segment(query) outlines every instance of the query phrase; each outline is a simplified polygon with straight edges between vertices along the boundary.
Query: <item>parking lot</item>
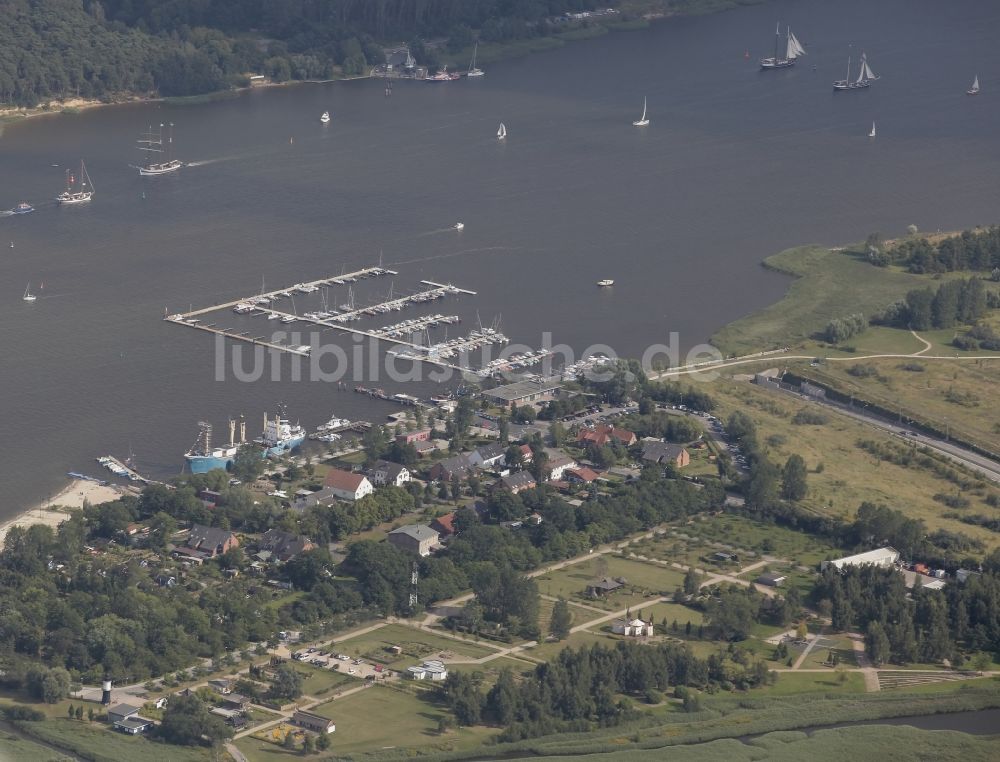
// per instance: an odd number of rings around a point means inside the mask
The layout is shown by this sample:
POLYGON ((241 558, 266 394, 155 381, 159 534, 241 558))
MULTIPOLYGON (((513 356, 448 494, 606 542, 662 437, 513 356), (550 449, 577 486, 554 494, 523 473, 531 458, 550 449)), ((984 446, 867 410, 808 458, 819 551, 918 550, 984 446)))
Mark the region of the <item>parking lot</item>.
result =
POLYGON ((339 654, 335 651, 330 652, 315 648, 307 648, 292 654, 292 659, 315 666, 342 672, 361 679, 371 679, 387 678, 395 674, 390 670, 380 665, 370 663, 362 659, 353 659, 343 654, 339 654))

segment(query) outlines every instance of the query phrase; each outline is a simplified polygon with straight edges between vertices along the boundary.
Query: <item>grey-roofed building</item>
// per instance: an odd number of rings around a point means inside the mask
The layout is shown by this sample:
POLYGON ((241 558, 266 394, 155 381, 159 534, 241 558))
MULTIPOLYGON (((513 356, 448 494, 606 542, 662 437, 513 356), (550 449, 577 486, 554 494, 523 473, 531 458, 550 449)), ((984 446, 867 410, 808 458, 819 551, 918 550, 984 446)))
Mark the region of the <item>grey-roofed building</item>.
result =
POLYGON ((537 482, 534 477, 530 472, 522 470, 502 476, 498 484, 512 493, 517 494, 522 491, 536 487, 537 482))
POLYGON ((109 723, 115 724, 138 714, 140 707, 125 703, 121 703, 110 707, 107 711, 108 719, 109 723))
POLYGON ((430 477, 435 480, 450 481, 452 477, 457 475, 460 478, 464 478, 473 467, 468 455, 463 453, 443 460, 433 466, 430 471, 430 477))
POLYGON ((773 572, 767 572, 758 576, 755 580, 756 583, 773 587, 778 587, 782 585, 788 577, 784 574, 773 572))
POLYGON ((562 384, 554 379, 541 381, 531 380, 523 380, 484 391, 481 395, 494 402, 507 406, 511 404, 519 405, 536 401, 545 398, 556 396, 562 388, 562 384))
POLYGON ((433 547, 439 544, 439 533, 427 525, 417 524, 401 527, 392 531, 388 535, 388 541, 395 546, 406 551, 416 553, 421 556, 429 555, 433 547))
POLYGON ((308 538, 303 535, 299 535, 276 529, 270 529, 262 535, 258 545, 261 553, 269 553, 280 561, 285 562, 305 551, 315 548, 315 544, 308 538))
POLYGON ((484 468, 491 468, 504 462, 506 448, 502 445, 498 443, 492 443, 479 447, 469 455, 469 459, 472 464, 484 468))
POLYGON ((599 597, 611 592, 618 590, 624 586, 623 580, 605 577, 591 582, 587 585, 587 594, 592 597, 599 597))
POLYGON ((660 464, 671 464, 679 468, 686 466, 690 463, 690 456, 686 449, 680 445, 665 442, 661 440, 655 440, 643 439, 642 444, 642 456, 643 460, 660 464))
POLYGON ((387 485, 401 487, 412 478, 409 469, 401 464, 384 460, 378 460, 364 471, 372 484, 377 487, 387 485))
POLYGON ((222 554, 239 545, 239 541, 234 533, 228 530, 214 527, 209 527, 194 523, 185 542, 185 547, 202 555, 211 558, 222 554))

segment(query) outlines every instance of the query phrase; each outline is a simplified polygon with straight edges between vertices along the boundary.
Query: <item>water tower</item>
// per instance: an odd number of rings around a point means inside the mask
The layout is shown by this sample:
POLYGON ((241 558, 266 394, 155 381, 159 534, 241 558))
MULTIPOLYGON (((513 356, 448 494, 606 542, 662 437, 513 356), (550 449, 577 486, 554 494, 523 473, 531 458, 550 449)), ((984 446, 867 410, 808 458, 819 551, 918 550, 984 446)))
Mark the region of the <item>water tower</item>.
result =
POLYGON ((112 690, 112 681, 109 679, 105 679, 102 683, 102 693, 101 704, 107 706, 111 704, 112 690))

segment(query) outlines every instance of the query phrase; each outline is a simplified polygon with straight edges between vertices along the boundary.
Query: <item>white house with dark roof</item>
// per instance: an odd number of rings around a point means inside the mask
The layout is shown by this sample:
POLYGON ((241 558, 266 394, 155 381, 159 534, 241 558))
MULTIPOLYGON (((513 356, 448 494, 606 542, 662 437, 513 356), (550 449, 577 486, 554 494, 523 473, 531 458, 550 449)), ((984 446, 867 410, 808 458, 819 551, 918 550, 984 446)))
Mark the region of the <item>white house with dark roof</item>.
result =
POLYGON ((365 470, 366 475, 371 483, 376 487, 385 486, 392 486, 401 487, 411 480, 411 474, 408 468, 401 464, 383 460, 378 460, 365 470))
POLYGON ((428 660, 419 665, 413 666, 407 668, 407 676, 412 679, 421 680, 443 681, 447 678, 448 672, 447 668, 441 661, 435 660, 428 660))
POLYGON ((479 447, 469 455, 469 461, 474 465, 484 469, 492 468, 498 465, 504 465, 506 448, 502 445, 498 443, 492 443, 479 447))
POLYGON ((390 543, 399 548, 406 551, 416 553, 421 556, 428 556, 434 547, 438 545, 440 541, 439 533, 427 525, 418 524, 401 527, 389 532, 387 538, 390 543))
POLYGON ((639 618, 624 618, 613 621, 612 628, 612 632, 630 637, 647 637, 654 635, 654 625, 652 621, 645 621, 639 618))

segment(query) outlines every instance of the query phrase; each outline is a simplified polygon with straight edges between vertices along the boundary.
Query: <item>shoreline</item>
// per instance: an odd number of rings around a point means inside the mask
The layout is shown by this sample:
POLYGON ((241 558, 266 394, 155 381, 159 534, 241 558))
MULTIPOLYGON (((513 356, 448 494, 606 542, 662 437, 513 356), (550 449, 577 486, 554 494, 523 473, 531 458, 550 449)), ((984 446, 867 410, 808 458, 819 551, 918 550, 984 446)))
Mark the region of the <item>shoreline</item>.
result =
POLYGON ((84 504, 97 505, 116 500, 128 493, 125 488, 112 484, 103 485, 92 481, 71 478, 69 483, 56 494, 0 523, 0 548, 10 529, 16 526, 25 527, 42 524, 54 529, 76 511, 82 509, 84 504))

